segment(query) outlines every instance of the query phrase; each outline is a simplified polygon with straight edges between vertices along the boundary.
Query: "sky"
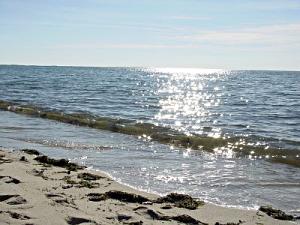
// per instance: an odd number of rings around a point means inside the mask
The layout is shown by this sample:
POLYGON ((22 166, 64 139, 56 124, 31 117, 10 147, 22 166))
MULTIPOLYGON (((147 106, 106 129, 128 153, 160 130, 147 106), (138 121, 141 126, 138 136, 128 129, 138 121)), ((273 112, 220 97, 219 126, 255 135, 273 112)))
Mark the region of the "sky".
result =
POLYGON ((159 67, 183 67, 225 69, 261 69, 300 70, 300 0, 149 0, 0 0, 0 64, 62 65, 85 66, 126 66, 159 67))

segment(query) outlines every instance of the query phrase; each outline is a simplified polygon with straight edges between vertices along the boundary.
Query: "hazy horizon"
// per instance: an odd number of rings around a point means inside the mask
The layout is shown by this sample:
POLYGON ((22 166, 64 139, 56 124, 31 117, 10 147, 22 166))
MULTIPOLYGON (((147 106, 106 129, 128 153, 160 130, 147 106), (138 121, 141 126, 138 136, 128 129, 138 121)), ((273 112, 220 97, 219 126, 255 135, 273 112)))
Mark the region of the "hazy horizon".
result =
POLYGON ((252 69, 245 69, 241 68, 239 69, 221 68, 214 68, 194 67, 175 67, 177 66, 169 67, 165 67, 145 66, 117 66, 119 65, 113 66, 109 66, 105 65, 101 66, 87 65, 50 65, 52 64, 47 65, 39 64, 41 65, 31 64, 0 64, 0 66, 25 66, 44 67, 69 67, 98 68, 154 68, 163 69, 167 68, 178 69, 185 69, 190 70, 188 69, 205 70, 219 70, 238 71, 244 71, 242 70, 249 71, 279 71, 296 72, 300 72, 300 68, 299 70, 283 69, 258 69, 260 68, 252 69))

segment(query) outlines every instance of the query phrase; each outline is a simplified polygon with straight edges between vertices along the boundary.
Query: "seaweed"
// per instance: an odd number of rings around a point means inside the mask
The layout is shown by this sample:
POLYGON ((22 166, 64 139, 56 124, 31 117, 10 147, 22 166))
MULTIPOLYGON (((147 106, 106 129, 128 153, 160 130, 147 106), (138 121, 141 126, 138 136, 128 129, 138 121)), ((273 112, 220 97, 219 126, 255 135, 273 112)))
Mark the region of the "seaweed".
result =
POLYGON ((66 176, 61 180, 64 180, 67 184, 74 185, 75 185, 80 188, 84 187, 87 188, 92 189, 90 188, 95 188, 99 187, 99 183, 91 182, 91 180, 84 180, 82 179, 79 181, 78 182, 74 180, 72 180, 70 176, 66 176))
POLYGON ((261 206, 259 209, 259 211, 261 211, 267 214, 267 215, 279 220, 295 220, 295 217, 291 215, 286 214, 286 213, 281 210, 272 208, 271 206, 261 206))
POLYGON ((86 180, 82 180, 78 182, 79 186, 79 187, 83 187, 91 189, 91 188, 95 188, 99 187, 99 184, 97 183, 91 182, 86 180))
POLYGON ((78 183, 77 182, 73 180, 72 180, 70 176, 66 176, 61 180, 63 180, 68 184, 74 185, 78 183))
POLYGON ((77 217, 68 217, 66 220, 68 224, 73 225, 78 225, 84 223, 91 223, 96 224, 96 222, 90 219, 83 218, 77 217))
POLYGON ((191 197, 192 196, 181 194, 175 193, 171 193, 166 196, 158 198, 156 201, 158 203, 174 203, 176 207, 189 209, 192 210, 196 209, 200 206, 205 204, 204 203, 203 201, 196 200, 191 197))
POLYGON ((22 152, 32 155, 41 155, 40 152, 34 149, 21 149, 22 152))
POLYGON ((180 215, 171 217, 171 219, 179 222, 187 224, 200 225, 209 225, 206 223, 204 223, 188 215, 184 214, 182 215, 180 215))
POLYGON ((209 225, 206 223, 204 223, 190 216, 185 214, 174 216, 167 216, 155 211, 156 210, 151 209, 147 209, 146 213, 154 220, 158 220, 167 221, 173 220, 178 222, 193 225, 209 225))
POLYGON ((70 163, 68 160, 64 159, 59 159, 59 160, 51 158, 47 156, 39 156, 35 158, 35 160, 41 163, 48 164, 46 165, 51 165, 59 167, 61 167, 65 168, 70 171, 76 171, 82 169, 86 168, 85 167, 78 165, 74 163, 70 163))
POLYGON ((99 201, 106 200, 107 198, 107 196, 103 194, 97 193, 89 193, 88 195, 87 193, 88 200, 91 201, 97 202, 99 201))
POLYGON ((102 179, 105 178, 105 177, 89 173, 88 173, 84 172, 86 173, 81 173, 77 175, 77 178, 89 181, 102 179))
POLYGON ((149 202, 150 200, 147 198, 140 195, 130 193, 119 191, 109 191, 102 194, 92 193, 88 195, 89 199, 93 199, 90 201, 100 201, 110 199, 108 198, 118 200, 122 202, 137 203, 149 202))

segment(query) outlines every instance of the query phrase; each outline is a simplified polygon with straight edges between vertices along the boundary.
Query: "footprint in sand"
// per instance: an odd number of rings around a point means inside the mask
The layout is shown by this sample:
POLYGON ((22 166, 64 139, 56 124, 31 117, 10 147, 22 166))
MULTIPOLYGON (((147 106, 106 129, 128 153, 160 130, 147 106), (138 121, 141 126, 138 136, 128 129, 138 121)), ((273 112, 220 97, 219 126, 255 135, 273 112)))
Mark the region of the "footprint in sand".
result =
POLYGON ((70 199, 64 196, 64 194, 59 194, 50 193, 46 194, 46 197, 50 199, 56 203, 61 204, 65 206, 70 207, 77 209, 78 209, 73 200, 74 199, 70 199))
POLYGON ((19 195, 0 195, 0 201, 3 202, 3 201, 7 204, 12 205, 16 205, 23 204, 27 203, 26 199, 25 199, 19 195))
POLYGON ((9 211, 0 211, 0 213, 4 213, 8 214, 11 218, 22 220, 27 220, 32 218, 26 215, 15 212, 9 211))
POLYGON ((66 220, 68 224, 73 225, 78 225, 83 223, 86 224, 98 224, 94 221, 89 219, 77 217, 68 217, 66 220))
POLYGON ((7 163, 11 163, 13 160, 5 158, 5 156, 4 155, 0 155, 0 164, 7 163))
POLYGON ((21 181, 17 179, 10 176, 0 176, 0 181, 8 184, 9 183, 19 184, 20 182, 21 181))

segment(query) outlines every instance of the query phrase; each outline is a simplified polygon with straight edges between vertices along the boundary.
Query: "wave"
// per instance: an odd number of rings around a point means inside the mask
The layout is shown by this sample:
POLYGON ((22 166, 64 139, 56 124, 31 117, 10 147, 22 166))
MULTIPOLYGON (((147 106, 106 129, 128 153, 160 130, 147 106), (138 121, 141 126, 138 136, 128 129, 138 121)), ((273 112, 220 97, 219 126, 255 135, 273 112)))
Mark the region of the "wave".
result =
POLYGON ((49 110, 39 107, 27 105, 22 105, 11 102, 0 100, 0 109, 20 114, 48 119, 70 124, 121 133, 131 135, 135 135, 145 139, 159 142, 164 144, 197 150, 201 150, 226 156, 233 155, 237 157, 246 156, 250 158, 264 158, 272 162, 288 164, 293 166, 300 167, 300 152, 295 149, 283 149, 269 146, 259 142, 255 143, 246 137, 232 137, 228 138, 222 137, 217 138, 197 135, 186 135, 170 128, 147 123, 138 123, 133 121, 121 119, 116 119, 112 118, 95 116, 87 114, 73 113, 68 114, 60 111, 49 110))
POLYGON ((21 141, 43 145, 51 147, 57 147, 66 149, 71 150, 89 150, 98 151, 111 150, 112 148, 108 146, 103 146, 86 144, 70 141, 52 139, 34 139, 12 138, 10 139, 21 141))

